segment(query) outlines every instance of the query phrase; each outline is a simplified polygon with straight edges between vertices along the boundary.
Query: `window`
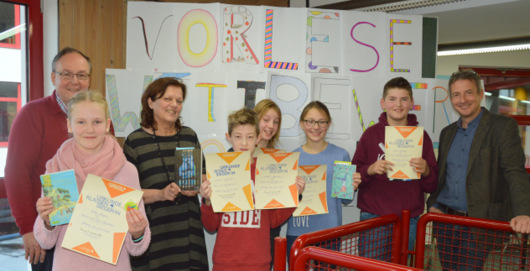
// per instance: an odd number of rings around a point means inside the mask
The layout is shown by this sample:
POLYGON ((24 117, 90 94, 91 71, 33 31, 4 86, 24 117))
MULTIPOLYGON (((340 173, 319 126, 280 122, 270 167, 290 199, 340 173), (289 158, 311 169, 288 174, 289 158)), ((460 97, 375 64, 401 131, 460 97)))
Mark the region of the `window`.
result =
POLYGON ((0 147, 7 147, 9 135, 10 128, 16 114, 19 110, 21 106, 21 83, 5 82, 0 82, 0 147))
MULTIPOLYGON (((18 230, 11 215, 10 207, 7 201, 3 177, 7 153, 7 143, 12 122, 20 109, 27 101, 43 97, 44 92, 43 79, 43 24, 40 0, 12 0, 8 2, 0 0, 0 240, 6 244, 10 242, 9 236, 16 235, 18 230)), ((2 262, 2 266, 10 270, 22 270, 27 264, 24 260, 24 255, 15 259, 2 262)), ((0 257, 3 261, 12 257, 0 257)))
POLYGON ((21 45, 21 39, 20 32, 25 30, 25 24, 20 24, 20 5, 16 5, 9 3, 4 2, 0 2, 0 48, 13 48, 20 49, 21 45))

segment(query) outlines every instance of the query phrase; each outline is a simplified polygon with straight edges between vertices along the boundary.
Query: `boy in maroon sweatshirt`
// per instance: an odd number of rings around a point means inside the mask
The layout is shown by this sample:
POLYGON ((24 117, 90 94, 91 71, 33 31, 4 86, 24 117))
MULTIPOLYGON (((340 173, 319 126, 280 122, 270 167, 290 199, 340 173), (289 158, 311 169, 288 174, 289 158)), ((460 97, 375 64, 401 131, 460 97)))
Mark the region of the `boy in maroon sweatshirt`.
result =
MULTIPOLYGON (((419 216, 423 213, 425 204, 424 193, 433 192, 437 187, 438 166, 434 155, 432 141, 424 130, 422 157, 412 158, 409 163, 414 170, 421 174, 421 178, 413 180, 389 179, 386 174, 395 164, 385 159, 385 126, 418 126, 415 114, 409 114, 414 102, 410 83, 404 77, 398 77, 390 80, 385 84, 383 94, 380 103, 381 107, 385 112, 381 113, 378 123, 368 128, 361 137, 351 163, 357 165, 357 171, 362 175, 362 182, 359 186, 357 206, 361 209, 360 221, 390 214, 396 214, 400 216, 402 210, 409 210, 411 214, 409 244, 409 249, 412 249, 415 238, 416 226, 419 216)), ((363 240, 366 244, 361 244, 359 248, 360 255, 383 260, 390 259, 390 252, 379 249, 385 245, 371 240, 363 240)), ((378 239, 383 240, 380 235, 378 239)))

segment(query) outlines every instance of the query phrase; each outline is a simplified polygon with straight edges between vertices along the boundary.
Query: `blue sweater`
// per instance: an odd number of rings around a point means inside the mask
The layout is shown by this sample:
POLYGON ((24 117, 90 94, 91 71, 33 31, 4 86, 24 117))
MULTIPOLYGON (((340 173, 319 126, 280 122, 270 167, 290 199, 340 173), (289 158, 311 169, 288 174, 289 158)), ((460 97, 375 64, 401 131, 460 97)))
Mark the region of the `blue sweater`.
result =
POLYGON ((328 214, 313 215, 297 217, 291 217, 288 222, 287 235, 294 236, 298 236, 302 234, 319 230, 326 229, 342 225, 342 207, 341 203, 346 204, 350 203, 353 200, 342 199, 331 197, 333 172, 334 161, 351 161, 347 151, 329 142, 325 150, 317 154, 311 154, 307 153, 300 147, 292 151, 295 152, 300 152, 299 165, 316 165, 327 164, 326 183, 326 189, 328 209, 328 214))

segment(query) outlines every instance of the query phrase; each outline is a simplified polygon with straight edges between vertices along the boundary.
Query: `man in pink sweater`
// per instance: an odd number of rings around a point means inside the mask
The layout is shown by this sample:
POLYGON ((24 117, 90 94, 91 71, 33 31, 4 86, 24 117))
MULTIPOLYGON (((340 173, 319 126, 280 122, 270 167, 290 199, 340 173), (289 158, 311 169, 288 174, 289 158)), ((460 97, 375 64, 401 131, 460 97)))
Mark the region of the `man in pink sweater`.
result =
POLYGON ((60 146, 68 137, 66 120, 67 104, 71 97, 80 91, 89 90, 91 64, 89 58, 79 51, 68 47, 61 50, 53 59, 51 79, 56 89, 52 95, 29 102, 19 111, 12 125, 8 142, 8 151, 5 172, 5 182, 8 198, 12 212, 23 239, 25 250, 25 257, 32 265, 32 270, 51 270, 53 259, 53 250, 43 250, 36 241, 33 232, 33 227, 37 214, 35 204, 41 193, 40 175, 45 173, 45 163, 54 156, 60 146))

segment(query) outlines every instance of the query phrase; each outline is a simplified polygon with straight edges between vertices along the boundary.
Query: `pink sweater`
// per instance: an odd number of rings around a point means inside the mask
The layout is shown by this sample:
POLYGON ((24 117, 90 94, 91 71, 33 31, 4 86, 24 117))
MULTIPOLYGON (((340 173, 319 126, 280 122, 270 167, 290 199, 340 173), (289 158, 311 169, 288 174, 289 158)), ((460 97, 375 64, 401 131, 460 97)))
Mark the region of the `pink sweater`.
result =
MULTIPOLYGON (((50 173, 74 168, 76 175, 76 179, 78 186, 78 190, 81 191, 87 174, 91 173, 126 185, 140 190, 138 175, 136 168, 131 163, 127 162, 122 150, 120 146, 112 136, 107 135, 102 149, 96 155, 89 155, 83 152, 78 148, 73 139, 65 141, 56 154, 46 165, 46 172, 50 173)), ((55 252, 53 266, 53 270, 131 270, 129 255, 137 256, 146 251, 150 242, 151 236, 149 227, 145 228, 144 237, 138 244, 133 242, 130 233, 128 233, 118 259, 116 266, 99 260, 94 259, 61 247, 62 242, 67 229, 67 225, 56 226, 52 231, 47 230, 42 219, 38 215, 33 228, 35 237, 42 248, 49 249, 55 246, 55 252)), ((145 211, 143 201, 139 205, 139 209, 145 217, 145 211)))

